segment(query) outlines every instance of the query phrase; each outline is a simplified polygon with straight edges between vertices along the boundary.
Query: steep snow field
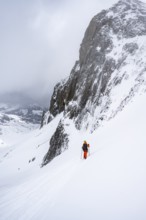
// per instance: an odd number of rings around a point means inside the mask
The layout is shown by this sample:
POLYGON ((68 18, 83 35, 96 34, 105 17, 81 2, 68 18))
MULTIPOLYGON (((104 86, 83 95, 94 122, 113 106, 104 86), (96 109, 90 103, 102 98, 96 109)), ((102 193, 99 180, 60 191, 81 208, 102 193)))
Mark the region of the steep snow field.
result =
POLYGON ((139 95, 135 96, 131 102, 113 119, 107 122, 92 134, 78 131, 74 128, 72 121, 66 121, 66 129, 70 136, 69 149, 55 159, 45 167, 40 168, 42 160, 48 149, 50 139, 62 115, 57 116, 51 123, 40 130, 36 130, 26 135, 22 143, 12 147, 0 149, 0 220, 59 220, 59 219, 66 220, 98 220, 146 220, 146 211, 145 207, 146 201, 146 119, 145 115, 146 109, 146 93, 139 95), (87 160, 81 159, 81 144, 85 140, 90 143, 90 155, 87 160))
POLYGON ((0 124, 0 140, 1 138, 0 145, 0 149, 5 147, 12 146, 19 142, 21 142, 22 139, 26 137, 24 136, 31 131, 39 127, 39 125, 34 125, 30 123, 27 124, 27 123, 20 121, 20 119, 15 121, 9 122, 6 124, 0 124))

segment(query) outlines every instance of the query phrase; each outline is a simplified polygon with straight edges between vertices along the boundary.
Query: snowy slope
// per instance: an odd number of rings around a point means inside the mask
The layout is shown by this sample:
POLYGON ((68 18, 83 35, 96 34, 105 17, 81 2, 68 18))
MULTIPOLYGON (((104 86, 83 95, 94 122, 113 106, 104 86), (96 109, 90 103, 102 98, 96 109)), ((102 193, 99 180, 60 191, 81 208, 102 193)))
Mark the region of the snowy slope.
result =
POLYGON ((22 121, 20 117, 13 115, 11 115, 11 120, 9 122, 0 124, 0 138, 2 141, 0 143, 0 148, 12 145, 11 146, 18 142, 20 138, 20 141, 26 133, 30 132, 30 131, 39 127, 39 125, 36 125, 22 121))
MULTIPOLYGON (((145 63, 146 53, 146 19, 145 12, 146 8, 144 4, 137 0, 122 0, 108 10, 103 11, 93 18, 85 34, 80 50, 80 58, 76 63, 68 79, 56 85, 51 101, 50 109, 44 116, 44 126, 40 129, 32 131, 24 135, 12 145, 10 144, 0 148, 0 220, 49 220, 47 219, 56 220, 90 220, 146 220, 146 214, 145 206, 146 202, 146 149, 145 145, 146 141, 146 119, 145 115, 146 109, 146 67, 145 63), (87 160, 82 160, 81 147, 84 140, 90 143, 90 154, 87 160), (64 136, 67 140, 64 144, 64 136)), ((15 142, 17 137, 12 134, 11 136, 15 142)), ((3 140, 0 140, 1 145, 4 145, 3 140)))
POLYGON ((66 129, 70 136, 69 149, 55 159, 45 167, 40 168, 43 156, 48 148, 48 142, 58 123, 62 115, 57 116, 53 121, 41 130, 33 131, 21 145, 17 146, 5 156, 1 153, 0 174, 0 219, 5 220, 13 219, 14 220, 57 220, 61 219, 68 220, 78 220, 82 219, 87 220, 91 219, 94 220, 100 219, 105 220, 130 220, 146 220, 146 214, 145 206, 146 202, 146 149, 145 145, 146 141, 146 119, 145 115, 146 109, 146 93, 141 92, 139 95, 135 96, 133 100, 113 119, 107 122, 92 134, 86 132, 76 130, 71 120, 66 121, 66 129), (81 159, 81 146, 84 139, 91 143, 90 156, 86 161, 81 159), (34 162, 28 162, 35 157, 34 162))
MULTIPOLYGON (((12 145, 11 146, 18 142, 19 142, 19 138, 21 140, 25 134, 39 127, 40 127, 41 120, 43 109, 37 105, 33 104, 33 103, 25 105, 6 102, 8 101, 3 102, 2 103, 0 99, 0 147, 0 148, 12 145)), ((13 101, 12 96, 11 97, 11 101, 13 101)))
POLYGON ((43 161, 45 165, 67 148, 69 148, 68 141, 68 135, 66 131, 66 120, 70 119, 74 121, 75 127, 79 130, 88 130, 92 133, 106 122, 112 119, 121 111, 122 111, 135 96, 140 93, 141 89, 146 90, 146 12, 146 5, 138 0, 121 0, 107 10, 104 10, 92 18, 86 31, 79 51, 79 60, 75 62, 75 64, 68 78, 62 81, 55 86, 48 111, 45 114, 43 118, 43 125, 48 123, 61 113, 63 113, 63 116, 50 140, 50 146, 43 161))
POLYGON ((145 74, 146 72, 146 12, 146 4, 143 3, 137 0, 121 0, 107 10, 100 11, 100 13, 93 17, 86 31, 80 47, 79 56, 79 60, 75 62, 75 64, 69 76, 66 80, 59 83, 55 86, 50 105, 48 117, 50 122, 52 116, 54 117, 61 112, 64 112, 64 117, 73 118, 76 126, 79 129, 90 129, 92 132, 102 124, 104 120, 109 120, 115 116, 133 97, 138 91, 142 84, 146 84, 145 74))

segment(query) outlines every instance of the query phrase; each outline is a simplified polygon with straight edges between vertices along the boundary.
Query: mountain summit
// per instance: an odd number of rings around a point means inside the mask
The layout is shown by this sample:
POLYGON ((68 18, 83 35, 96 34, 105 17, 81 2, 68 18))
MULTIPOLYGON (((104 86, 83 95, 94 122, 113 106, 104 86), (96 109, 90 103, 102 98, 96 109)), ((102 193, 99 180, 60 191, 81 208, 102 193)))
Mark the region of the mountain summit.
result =
POLYGON ((30 132, 17 141, 17 144, 5 146, 1 139, 0 142, 0 220, 57 220, 61 219, 66 220, 98 220, 146 220, 146 211, 145 207, 146 201, 146 138, 146 63, 145 6, 140 1, 120 1, 108 10, 103 11, 92 19, 83 39, 80 50, 80 58, 75 64, 68 79, 65 80, 56 85, 52 98, 49 111, 45 114, 42 123, 42 128, 30 132), (87 160, 83 159, 82 145, 84 140, 90 145, 87 160), (56 157, 50 164, 49 162, 55 157, 56 157))
POLYGON ((114 117, 118 112, 122 110, 129 101, 139 92, 145 87, 141 86, 146 84, 145 76, 146 70, 146 17, 146 5, 138 0, 121 0, 108 10, 104 10, 100 13, 93 17, 86 31, 80 48, 79 59, 75 64, 68 79, 65 80, 59 83, 55 86, 50 105, 49 113, 48 111, 44 118, 44 124, 49 122, 60 113, 63 113, 63 117, 59 124, 57 129, 50 142, 50 148, 45 158, 45 163, 46 163, 67 148, 68 138, 65 129, 65 120, 72 119, 77 129, 87 129, 92 132, 105 122, 114 117))

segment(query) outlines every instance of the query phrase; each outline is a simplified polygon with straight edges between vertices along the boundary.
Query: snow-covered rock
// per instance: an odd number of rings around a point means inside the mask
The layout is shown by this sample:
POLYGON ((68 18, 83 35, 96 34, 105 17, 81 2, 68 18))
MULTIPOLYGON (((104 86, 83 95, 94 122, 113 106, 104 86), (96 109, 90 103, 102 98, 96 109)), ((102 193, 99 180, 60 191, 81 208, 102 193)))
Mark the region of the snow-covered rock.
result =
POLYGON ((131 34, 125 32, 126 24, 132 24, 131 16, 137 22, 141 22, 144 18, 145 6, 137 0, 127 1, 123 0, 110 9, 102 12, 93 18, 90 24, 94 23, 96 28, 88 28, 81 47, 86 49, 73 69, 69 78, 62 82, 56 86, 52 97, 50 109, 43 117, 42 129, 38 129, 26 134, 21 141, 13 146, 0 148, 0 219, 5 220, 13 219, 14 220, 57 220, 61 219, 66 220, 90 220, 106 220, 110 219, 115 220, 119 219, 122 220, 146 220, 146 176, 145 172, 146 168, 146 116, 145 118, 146 106, 145 62, 145 24, 129 26, 129 31, 132 27, 131 34), (81 146, 85 139, 90 145, 90 150, 88 160, 82 160, 82 153, 81 146), (104 44, 109 41, 113 43, 107 48, 104 44), (109 26, 108 19, 111 19, 110 23, 113 26, 109 26), (90 47, 91 43, 91 51, 86 52, 90 47), (96 51, 99 55, 94 58, 96 51), (53 159, 54 159, 50 164, 46 164, 53 159), (93 41, 96 47, 92 46, 93 41), (101 35, 101 39, 96 37, 101 35))
MULTIPOLYGON (((62 112, 64 114, 63 118, 73 120, 77 129, 88 129, 91 133, 105 122, 116 116, 118 112, 122 110, 126 105, 141 89, 145 90, 146 84, 146 5, 138 0, 121 0, 108 10, 104 10, 92 19, 85 33, 80 49, 79 59, 75 64, 68 79, 65 80, 56 85, 51 101, 49 111, 45 116, 44 124, 51 121, 54 117, 62 112)), ((61 146, 56 145, 56 149, 61 146)))
POLYGON ((63 118, 61 113, 47 125, 40 130, 32 131, 26 135, 23 141, 13 147, 0 149, 0 219, 5 220, 13 219, 14 220, 49 220, 47 219, 56 220, 60 219, 67 220, 88 220, 90 219, 95 220, 99 219, 106 220, 110 219, 115 220, 119 219, 123 220, 146 220, 146 211, 145 207, 146 201, 146 146, 146 119, 145 115, 146 109, 146 93, 142 93, 136 95, 130 103, 114 118, 98 129, 93 133, 85 132, 76 129, 72 120, 66 121, 65 129, 69 136, 69 148, 64 153, 57 157, 50 163, 42 168, 40 168, 42 163, 43 158, 48 149, 51 138, 54 133, 59 122, 63 118), (82 160, 81 148, 83 140, 87 140, 90 145, 90 154, 87 160, 82 160))

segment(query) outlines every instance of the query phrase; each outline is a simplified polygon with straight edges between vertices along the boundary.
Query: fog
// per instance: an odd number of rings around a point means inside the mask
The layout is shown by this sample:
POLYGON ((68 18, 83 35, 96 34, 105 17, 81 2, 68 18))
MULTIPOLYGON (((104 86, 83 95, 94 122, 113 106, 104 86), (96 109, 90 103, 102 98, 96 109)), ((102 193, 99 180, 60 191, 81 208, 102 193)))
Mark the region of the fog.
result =
POLYGON ((114 0, 76 0, 72 1, 62 0, 12 0, 2 0, 0 3, 0 51, 0 93, 15 91, 25 91, 33 96, 40 97, 46 95, 50 96, 56 83, 69 75, 72 68, 79 55, 79 49, 86 29, 92 17, 102 10, 110 7, 118 1, 114 0))

